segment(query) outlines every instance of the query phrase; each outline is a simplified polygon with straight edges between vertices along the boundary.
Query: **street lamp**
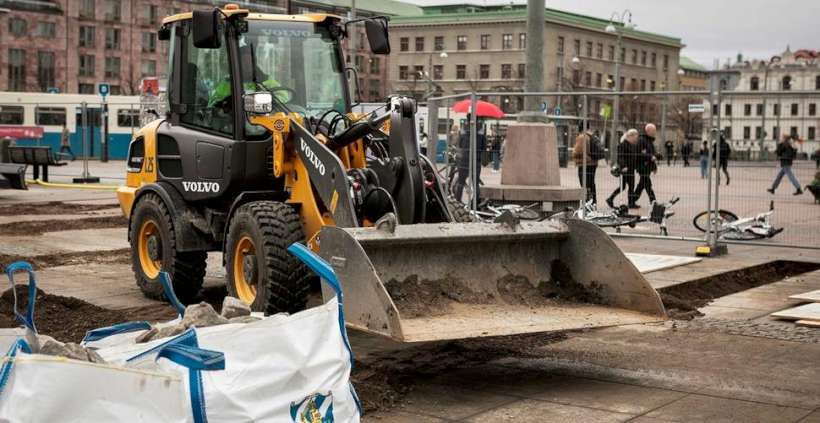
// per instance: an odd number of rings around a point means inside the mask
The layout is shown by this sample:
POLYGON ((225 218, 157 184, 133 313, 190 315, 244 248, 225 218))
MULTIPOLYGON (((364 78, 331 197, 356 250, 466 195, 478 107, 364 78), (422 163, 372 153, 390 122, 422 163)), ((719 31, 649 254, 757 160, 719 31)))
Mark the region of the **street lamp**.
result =
MULTIPOLYGON (((428 67, 424 74, 427 78, 428 87, 428 91, 425 96, 425 98, 428 98, 434 94, 434 84, 432 79, 433 77, 433 59, 434 53, 430 52, 428 59, 428 67)), ((443 60, 449 57, 447 51, 443 51, 439 54, 439 58, 443 60)))
POLYGON ((614 92, 616 93, 613 99, 613 114, 612 137, 610 141, 610 151, 612 163, 617 161, 617 135, 619 115, 619 95, 617 94, 622 88, 620 85, 620 68, 622 45, 622 40, 624 29, 634 29, 635 25, 632 22, 632 12, 627 9, 621 13, 613 12, 609 23, 604 29, 608 33, 617 35, 615 58, 614 92))

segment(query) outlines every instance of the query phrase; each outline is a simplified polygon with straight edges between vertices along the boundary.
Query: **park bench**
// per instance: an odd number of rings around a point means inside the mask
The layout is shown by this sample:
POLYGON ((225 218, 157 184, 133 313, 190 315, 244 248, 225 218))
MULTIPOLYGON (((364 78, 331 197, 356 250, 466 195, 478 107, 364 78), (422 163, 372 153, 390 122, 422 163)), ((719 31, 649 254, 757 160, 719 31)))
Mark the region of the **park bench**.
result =
POLYGON ((35 180, 39 179, 40 175, 40 168, 42 165, 43 171, 43 181, 48 183, 48 170, 49 166, 63 166, 67 164, 66 162, 61 162, 55 159, 50 147, 46 146, 13 146, 9 148, 9 155, 12 163, 31 165, 33 166, 33 175, 35 180))

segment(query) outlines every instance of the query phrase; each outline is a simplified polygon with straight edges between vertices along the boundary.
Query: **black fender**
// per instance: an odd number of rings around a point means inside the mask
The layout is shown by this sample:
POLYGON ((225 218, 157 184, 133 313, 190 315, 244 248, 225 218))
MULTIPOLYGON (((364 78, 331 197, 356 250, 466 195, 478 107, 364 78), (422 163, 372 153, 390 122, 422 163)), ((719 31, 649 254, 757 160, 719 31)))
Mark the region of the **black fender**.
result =
MULTIPOLYGON (((223 229, 221 252, 226 253, 228 231, 230 227, 230 223, 236 210, 244 204, 255 201, 274 201, 285 202, 289 197, 289 193, 285 191, 244 191, 237 196, 232 203, 225 221, 226 222, 223 229)), ((226 254, 223 254, 223 266, 225 263, 226 254)))
MULTIPOLYGON (((182 252, 197 251, 214 251, 219 245, 216 241, 206 221, 197 210, 189 206, 178 191, 169 183, 161 181, 156 183, 147 184, 138 189, 129 216, 133 216, 133 210, 141 197, 149 193, 154 193, 160 197, 169 211, 174 227, 177 250, 182 252)), ((131 241, 129 230, 129 242, 131 241)))

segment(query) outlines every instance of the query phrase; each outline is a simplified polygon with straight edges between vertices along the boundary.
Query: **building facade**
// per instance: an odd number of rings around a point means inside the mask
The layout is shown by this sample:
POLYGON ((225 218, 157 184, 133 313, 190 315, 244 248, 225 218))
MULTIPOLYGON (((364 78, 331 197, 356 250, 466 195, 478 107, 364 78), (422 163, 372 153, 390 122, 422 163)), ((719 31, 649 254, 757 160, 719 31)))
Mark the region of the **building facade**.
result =
MULTIPOLYGON (((517 5, 492 7, 468 5, 450 5, 445 7, 425 7, 423 15, 394 17, 391 21, 391 49, 389 80, 393 91, 410 95, 422 99, 431 94, 450 94, 473 91, 523 91, 526 73, 526 5, 517 5)), ((603 93, 614 88, 616 53, 622 57, 620 80, 623 90, 650 91, 679 88, 678 74, 681 39, 639 31, 614 24, 623 35, 620 51, 616 34, 605 31, 610 21, 546 8, 544 13, 545 21, 544 50, 545 90, 550 91, 599 91, 603 93)), ((622 102, 622 118, 649 115, 656 111, 657 103, 650 101, 622 102)), ((523 98, 511 95, 494 99, 508 112, 515 112, 523 107, 523 98)), ((564 114, 576 114, 574 108, 579 107, 579 99, 561 99, 564 114)), ((590 109, 596 111, 612 97, 603 96, 590 100, 590 109)), ((547 100, 551 111, 559 103, 557 97, 547 100)))
MULTIPOLYGON (((756 158, 760 153, 761 147, 773 153, 777 141, 787 134, 797 140, 796 147, 798 151, 809 154, 820 147, 818 132, 820 121, 820 52, 812 50, 800 50, 793 52, 789 48, 784 52, 767 60, 744 60, 740 56, 735 64, 725 69, 739 73, 739 81, 735 90, 753 93, 739 97, 727 97, 721 104, 719 126, 736 151, 756 158), (778 95, 764 94, 771 91, 780 91, 778 95), (758 97, 753 92, 761 92, 758 97), (795 94, 789 95, 789 90, 795 94)), ((714 118, 718 111, 715 104, 703 117, 708 121, 714 118)))
POLYGON ((682 74, 680 78, 680 90, 687 91, 703 91, 708 89, 709 72, 705 67, 684 56, 680 56, 680 69, 682 70, 682 74))
MULTIPOLYGON (((139 95, 140 81, 145 77, 164 77, 167 69, 167 43, 157 41, 156 33, 164 16, 181 12, 223 6, 227 1, 187 0, 0 0, 0 8, 7 12, 0 14, 0 91, 82 93, 94 93, 98 82, 110 83, 112 95, 139 95)), ((351 65, 356 67, 363 101, 384 98, 388 66, 384 57, 370 55, 362 29, 358 27, 354 36, 361 39, 348 59, 351 65)), ((336 0, 258 0, 251 3, 235 1, 241 6, 255 11, 284 14, 289 6, 292 13, 316 12, 346 15, 350 9, 350 1, 336 0)), ((366 16, 401 13, 408 14, 420 13, 421 8, 390 0, 374 1, 360 0, 357 4, 357 16, 366 16)))

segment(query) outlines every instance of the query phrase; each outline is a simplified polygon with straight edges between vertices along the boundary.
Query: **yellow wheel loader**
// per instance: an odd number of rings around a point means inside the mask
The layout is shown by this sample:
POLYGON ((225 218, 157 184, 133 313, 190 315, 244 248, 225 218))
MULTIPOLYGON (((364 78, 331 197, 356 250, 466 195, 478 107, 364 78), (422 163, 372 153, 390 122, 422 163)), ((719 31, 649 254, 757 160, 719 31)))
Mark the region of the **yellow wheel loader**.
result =
MULTIPOLYGON (((290 15, 257 14, 230 4, 224 8, 169 16, 163 21, 158 38, 170 42, 166 114, 137 132, 129 147, 126 184, 118 189, 119 202, 130 223, 129 238, 136 282, 148 297, 161 298, 159 271, 170 272, 179 299, 190 302, 202 287, 207 251, 223 252, 229 294, 266 313, 295 312, 304 308, 313 275, 285 250, 293 242, 303 242, 333 265, 343 285, 348 326, 408 342, 529 333, 661 321, 665 312, 656 292, 603 232, 584 221, 550 222, 458 223, 463 210, 453 211, 432 163, 419 153, 414 123, 415 101, 396 95, 370 114, 353 114, 350 85, 356 86, 356 71, 345 67, 341 44, 355 22, 324 14, 290 15)), ((361 19, 372 53, 389 54, 387 18, 361 19)))

